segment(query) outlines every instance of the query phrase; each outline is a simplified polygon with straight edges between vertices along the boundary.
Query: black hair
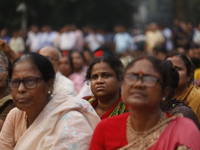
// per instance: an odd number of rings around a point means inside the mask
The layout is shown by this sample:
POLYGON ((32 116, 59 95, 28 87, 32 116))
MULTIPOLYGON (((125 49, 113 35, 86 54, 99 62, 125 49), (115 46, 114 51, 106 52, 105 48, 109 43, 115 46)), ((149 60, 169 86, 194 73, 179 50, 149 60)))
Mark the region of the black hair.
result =
POLYGON ((169 110, 170 106, 171 108, 172 102, 173 101, 171 101, 173 97, 175 90, 178 86, 179 80, 179 74, 177 70, 173 67, 173 63, 169 60, 164 60, 167 64, 168 62, 169 68, 169 78, 170 76, 169 80, 170 78, 169 83, 170 91, 168 96, 165 101, 161 101, 161 107, 163 111, 165 111, 169 110))
POLYGON ((77 53, 80 54, 80 55, 84 62, 86 61, 84 56, 83 53, 84 52, 80 52, 76 50, 72 50, 69 54, 70 63, 73 65, 73 61, 72 56, 73 53, 77 53))
POLYGON ((104 62, 108 64, 110 67, 115 73, 118 81, 123 81, 123 79, 124 67, 122 63, 118 58, 111 56, 102 56, 100 57, 94 58, 89 67, 86 74, 86 81, 89 81, 91 78, 91 73, 94 65, 100 62, 104 62))
POLYGON ((197 57, 194 57, 190 58, 190 59, 193 64, 194 68, 194 70, 198 68, 200 68, 200 59, 196 58, 197 57))
POLYGON ((110 47, 106 46, 102 46, 98 48, 93 52, 94 57, 106 56, 110 55, 108 56, 114 56, 114 52, 113 51, 110 47))
POLYGON ((51 63, 48 59, 41 55, 37 53, 32 52, 28 52, 28 53, 22 55, 15 60, 11 66, 9 70, 9 78, 13 77, 12 76, 13 70, 17 63, 21 62, 25 60, 28 60, 32 62, 40 72, 45 82, 48 82, 49 80, 54 78, 55 77, 55 73, 53 67, 51 63))
POLYGON ((189 82, 190 84, 192 82, 193 78, 194 65, 192 63, 188 57, 181 53, 173 52, 171 53, 170 53, 166 56, 165 60, 166 59, 170 57, 177 56, 181 58, 181 59, 184 63, 187 70, 187 76, 190 77, 191 75, 191 78, 189 82))

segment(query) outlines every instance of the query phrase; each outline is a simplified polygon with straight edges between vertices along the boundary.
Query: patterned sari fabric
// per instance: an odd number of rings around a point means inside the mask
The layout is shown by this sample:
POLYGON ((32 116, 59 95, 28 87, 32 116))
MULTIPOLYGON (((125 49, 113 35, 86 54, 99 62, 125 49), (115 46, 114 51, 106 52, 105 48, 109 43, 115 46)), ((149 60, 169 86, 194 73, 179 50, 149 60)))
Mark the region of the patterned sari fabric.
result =
MULTIPOLYGON (((128 112, 128 108, 124 103, 122 100, 121 95, 120 98, 115 104, 115 105, 110 108, 105 114, 100 117, 102 119, 106 119, 106 118, 121 114, 127 112, 128 112)), ((94 108, 97 104, 98 106, 98 98, 97 100, 94 96, 90 96, 89 98, 88 96, 88 101, 94 108)))
MULTIPOLYGON (((170 130, 168 134, 166 131, 169 130, 170 126, 171 126, 170 123, 172 120, 176 120, 177 117, 182 117, 182 114, 178 114, 166 119, 157 125, 155 126, 142 136, 141 138, 135 139, 132 142, 125 146, 117 150, 155 150, 160 149, 165 150, 163 149, 170 150, 188 150, 192 148, 193 150, 197 150, 200 148, 200 144, 196 142, 198 141, 196 140, 192 145, 192 141, 188 140, 185 144, 184 142, 180 140, 180 137, 176 138, 176 137, 171 139, 177 139, 177 141, 172 141, 166 145, 162 143, 167 142, 169 142, 169 137, 166 136, 169 136, 171 134, 170 130), (179 139, 180 141, 178 141, 179 139)), ((197 133, 199 134, 195 134, 197 138, 199 137, 200 139, 200 132, 197 133)), ((186 134, 185 138, 188 138, 186 133, 185 136, 186 134)), ((187 132, 188 131, 183 131, 186 132, 187 132)), ((176 134, 175 132, 174 136, 176 134)))
POLYGON ((88 149, 93 131, 100 119, 90 104, 86 101, 82 99, 71 97, 64 94, 54 96, 27 130, 26 125, 26 113, 22 111, 15 107, 9 114, 5 122, 2 131, 0 135, 0 150, 28 150, 32 149, 37 150, 49 150, 64 149, 73 150, 77 149, 82 150, 88 149))
POLYGON ((155 126, 146 133, 139 138, 135 139, 130 143, 127 145, 119 149, 120 150, 132 150, 136 149, 139 150, 143 150, 148 149, 153 146, 160 135, 169 123, 170 121, 174 119, 178 116, 182 116, 180 113, 179 115, 171 117, 167 119, 166 119, 157 125, 155 126))

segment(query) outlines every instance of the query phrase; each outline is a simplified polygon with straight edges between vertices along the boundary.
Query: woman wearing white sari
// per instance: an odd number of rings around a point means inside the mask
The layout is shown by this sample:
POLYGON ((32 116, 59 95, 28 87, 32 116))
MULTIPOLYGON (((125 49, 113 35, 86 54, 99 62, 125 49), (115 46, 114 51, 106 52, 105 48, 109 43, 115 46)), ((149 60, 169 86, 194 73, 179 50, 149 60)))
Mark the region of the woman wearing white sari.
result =
POLYGON ((88 149, 91 138, 91 136, 96 125, 100 120, 90 104, 84 100, 76 98, 58 94, 51 98, 51 94, 53 87, 54 78, 55 74, 50 62, 44 57, 36 53, 28 53, 18 58, 13 64, 10 71, 8 84, 11 90, 14 102, 17 108, 15 108, 8 114, 0 135, 0 150, 46 150, 77 149, 81 149, 85 150, 88 149))

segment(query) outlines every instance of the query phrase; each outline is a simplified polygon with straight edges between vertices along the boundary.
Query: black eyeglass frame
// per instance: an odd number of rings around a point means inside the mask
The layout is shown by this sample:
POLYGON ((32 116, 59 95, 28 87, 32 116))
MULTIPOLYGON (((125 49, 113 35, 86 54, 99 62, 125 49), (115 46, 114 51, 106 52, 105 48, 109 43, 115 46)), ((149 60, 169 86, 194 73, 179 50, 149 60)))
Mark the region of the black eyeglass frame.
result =
POLYGON ((141 79, 143 85, 145 85, 147 87, 152 87, 156 86, 158 82, 163 86, 164 85, 162 81, 156 77, 151 75, 144 75, 140 76, 139 74, 128 74, 124 75, 124 83, 127 85, 131 85, 129 86, 136 84, 138 81, 139 80, 141 79), (145 84, 144 81, 143 77, 144 78, 145 77, 153 77, 151 78, 155 80, 155 84, 150 85, 150 86, 145 84), (130 82, 132 80, 127 81, 126 79, 128 78, 131 79, 127 76, 136 76, 137 78, 135 82, 136 83, 130 82))
POLYGON ((44 78, 34 77, 26 77, 28 78, 20 79, 8 79, 7 82, 7 87, 8 85, 9 89, 14 90, 18 89, 20 84, 21 84, 21 81, 27 90, 28 88, 29 90, 34 89, 37 87, 38 81, 39 79, 43 79, 44 78), (34 84, 34 86, 30 87, 26 86, 29 84, 27 82, 31 80, 32 78, 32 81, 36 82, 34 84), (18 85, 16 87, 12 87, 11 84, 11 83, 15 81, 16 82, 17 80, 18 84, 17 82, 18 85))

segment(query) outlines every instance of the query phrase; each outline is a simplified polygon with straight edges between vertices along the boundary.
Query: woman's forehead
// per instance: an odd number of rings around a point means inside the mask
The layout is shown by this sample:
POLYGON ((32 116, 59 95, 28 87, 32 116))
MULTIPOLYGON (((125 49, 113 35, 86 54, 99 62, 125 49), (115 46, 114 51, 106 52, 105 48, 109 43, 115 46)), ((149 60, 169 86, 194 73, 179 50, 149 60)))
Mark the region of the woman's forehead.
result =
POLYGON ((174 57, 170 57, 166 59, 170 60, 173 64, 174 66, 181 65, 182 67, 185 66, 184 62, 183 61, 180 57, 176 56, 172 56, 174 57))
POLYGON ((126 69, 128 70, 124 73, 128 74, 129 73, 136 73, 140 74, 139 73, 152 75, 155 76, 160 76, 160 73, 157 71, 155 69, 152 63, 151 61, 150 63, 150 61, 146 59, 144 59, 136 61, 129 69, 126 69))

